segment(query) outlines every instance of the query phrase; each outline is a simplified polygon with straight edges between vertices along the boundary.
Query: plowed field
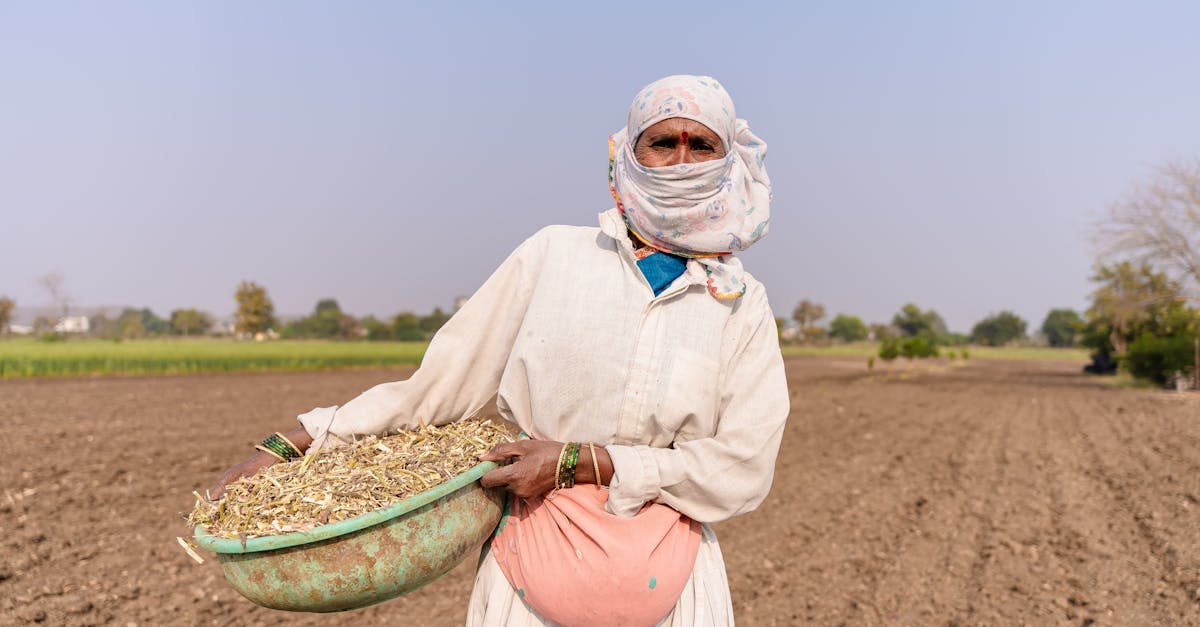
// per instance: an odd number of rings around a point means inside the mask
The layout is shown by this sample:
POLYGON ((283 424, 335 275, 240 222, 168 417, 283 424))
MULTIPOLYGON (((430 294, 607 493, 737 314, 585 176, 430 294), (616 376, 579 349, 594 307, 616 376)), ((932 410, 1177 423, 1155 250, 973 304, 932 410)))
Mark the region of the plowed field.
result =
MULTIPOLYGON (((985 362, 868 374, 860 363, 824 358, 789 358, 792 410, 771 496, 757 512, 718 525, 738 619, 743 625, 1020 625, 1200 625, 1200 397, 1119 388, 1078 374, 1078 364, 1044 362, 985 362)), ((213 560, 198 566, 175 544, 193 489, 201 489, 266 433, 291 426, 290 417, 311 407, 341 402, 375 383, 407 377, 408 369, 346 372, 0 381, 0 624, 135 624, 340 625, 363 624, 461 625, 474 567, 470 560, 431 588, 373 608, 335 616, 287 614, 258 608, 235 594, 224 582, 213 560)))

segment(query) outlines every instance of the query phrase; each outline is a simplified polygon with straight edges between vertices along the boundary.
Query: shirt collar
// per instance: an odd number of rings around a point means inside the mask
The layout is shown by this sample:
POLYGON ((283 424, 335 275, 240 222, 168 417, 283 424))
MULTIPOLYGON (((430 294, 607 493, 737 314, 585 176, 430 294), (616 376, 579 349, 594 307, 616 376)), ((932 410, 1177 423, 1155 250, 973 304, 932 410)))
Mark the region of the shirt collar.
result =
MULTIPOLYGON (((623 217, 618 209, 614 207, 598 214, 600 228, 603 233, 613 239, 633 257, 633 247, 628 235, 628 227, 623 217)), ((694 259, 688 259, 685 272, 682 276, 691 284, 707 285, 707 274, 701 264, 694 259)))

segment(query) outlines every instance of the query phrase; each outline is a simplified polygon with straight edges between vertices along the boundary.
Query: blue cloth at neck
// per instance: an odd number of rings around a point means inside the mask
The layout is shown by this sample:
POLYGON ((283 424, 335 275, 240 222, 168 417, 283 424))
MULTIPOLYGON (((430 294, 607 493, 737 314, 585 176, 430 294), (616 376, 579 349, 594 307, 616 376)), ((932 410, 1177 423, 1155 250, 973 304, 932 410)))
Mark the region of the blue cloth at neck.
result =
POLYGON ((652 289, 656 297, 664 290, 677 278, 682 275, 686 268, 686 258, 661 252, 657 252, 637 261, 638 266, 652 289))

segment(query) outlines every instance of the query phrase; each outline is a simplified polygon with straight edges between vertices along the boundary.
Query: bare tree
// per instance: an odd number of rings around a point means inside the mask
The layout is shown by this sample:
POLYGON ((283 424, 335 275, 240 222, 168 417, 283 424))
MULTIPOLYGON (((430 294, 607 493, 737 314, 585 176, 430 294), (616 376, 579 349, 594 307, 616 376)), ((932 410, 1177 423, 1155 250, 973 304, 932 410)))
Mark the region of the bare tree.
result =
POLYGON ((825 306, 805 299, 800 302, 794 309, 792 317, 799 325, 801 334, 805 341, 811 343, 821 340, 825 335, 825 330, 817 325, 818 321, 825 317, 825 306))
POLYGON ((1133 189, 1111 207, 1106 220, 1097 225, 1096 234, 1103 255, 1114 258, 1127 257, 1166 270, 1175 278, 1193 288, 1193 296, 1200 296, 1200 157, 1191 160, 1171 161, 1158 168, 1155 175, 1148 180, 1135 183, 1133 189))
POLYGON ((63 289, 64 277, 60 272, 52 272, 37 278, 38 285, 45 289, 50 297, 51 303, 56 310, 61 319, 65 317, 69 314, 70 304, 70 298, 63 289))

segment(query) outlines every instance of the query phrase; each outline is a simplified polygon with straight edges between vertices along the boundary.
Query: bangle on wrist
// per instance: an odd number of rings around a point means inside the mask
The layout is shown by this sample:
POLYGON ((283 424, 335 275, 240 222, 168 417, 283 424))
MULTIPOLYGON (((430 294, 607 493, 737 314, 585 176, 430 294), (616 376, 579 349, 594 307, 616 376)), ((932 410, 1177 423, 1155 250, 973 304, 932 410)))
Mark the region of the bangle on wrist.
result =
POLYGON ((569 488, 574 486, 576 469, 578 464, 581 445, 580 443, 568 442, 564 446, 560 456, 559 468, 556 474, 556 488, 563 489, 569 488))
POLYGON ((254 448, 276 455, 281 461, 287 462, 302 458, 304 454, 293 443, 280 433, 277 432, 272 434, 262 441, 260 445, 254 448))
POLYGON ((275 458, 279 461, 284 462, 288 461, 283 456, 276 452, 260 444, 254 446, 255 449, 266 453, 275 458))
POLYGON ((600 470, 597 457, 596 450, 594 443, 589 442, 588 445, 591 455, 594 473, 594 480, 597 487, 602 488, 604 487, 602 483, 600 470))

